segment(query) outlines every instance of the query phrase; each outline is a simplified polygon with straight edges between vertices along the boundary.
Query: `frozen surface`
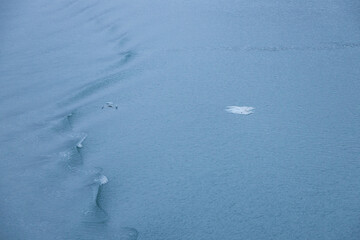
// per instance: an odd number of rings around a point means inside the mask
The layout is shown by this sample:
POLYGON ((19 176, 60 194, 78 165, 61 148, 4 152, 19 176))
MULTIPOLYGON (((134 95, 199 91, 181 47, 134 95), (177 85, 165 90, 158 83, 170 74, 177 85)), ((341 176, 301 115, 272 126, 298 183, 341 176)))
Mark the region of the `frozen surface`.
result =
POLYGON ((352 0, 277 1, 261 0, 170 0, 103 0, 26 1, 13 0, 0 2, 0 239, 39 240, 113 240, 213 240, 306 239, 317 240, 360 239, 360 65, 360 2, 352 0), (223 110, 238 114, 253 114, 249 116, 236 116, 223 110))

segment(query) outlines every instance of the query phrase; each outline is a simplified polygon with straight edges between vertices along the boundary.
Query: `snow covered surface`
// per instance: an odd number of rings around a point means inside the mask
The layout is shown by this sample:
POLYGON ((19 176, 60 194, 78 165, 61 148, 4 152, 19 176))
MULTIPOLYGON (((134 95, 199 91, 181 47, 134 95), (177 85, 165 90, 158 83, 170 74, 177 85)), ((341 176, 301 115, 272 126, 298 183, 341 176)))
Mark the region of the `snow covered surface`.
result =
POLYGON ((264 0, 131 0, 73 0, 53 1, 37 0, 27 1, 1 1, 0 9, 0 239, 63 240, 135 239, 144 240, 214 240, 265 239, 358 240, 360 236, 359 220, 360 212, 360 107, 359 103, 360 81, 360 37, 359 18, 360 2, 353 0, 274 1, 264 0), (234 113, 255 113, 250 116, 236 116, 223 111, 228 104, 239 105, 228 108, 234 113), (103 107, 109 100, 119 108, 103 107), (254 106, 257 110, 245 108, 240 105, 254 106))

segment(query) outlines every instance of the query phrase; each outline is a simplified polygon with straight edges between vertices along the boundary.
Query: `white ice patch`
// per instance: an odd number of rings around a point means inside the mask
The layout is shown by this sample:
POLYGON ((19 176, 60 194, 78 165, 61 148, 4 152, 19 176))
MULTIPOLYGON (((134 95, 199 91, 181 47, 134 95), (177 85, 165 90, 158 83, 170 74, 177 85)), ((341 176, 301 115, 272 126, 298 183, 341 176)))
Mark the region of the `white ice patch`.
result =
POLYGON ((99 183, 101 185, 106 184, 108 182, 108 178, 106 176, 102 175, 99 176, 99 177, 95 179, 95 182, 99 183))
POLYGON ((254 109, 253 107, 243 106, 227 106, 225 110, 226 111, 234 114, 238 114, 247 115, 252 114, 254 109))

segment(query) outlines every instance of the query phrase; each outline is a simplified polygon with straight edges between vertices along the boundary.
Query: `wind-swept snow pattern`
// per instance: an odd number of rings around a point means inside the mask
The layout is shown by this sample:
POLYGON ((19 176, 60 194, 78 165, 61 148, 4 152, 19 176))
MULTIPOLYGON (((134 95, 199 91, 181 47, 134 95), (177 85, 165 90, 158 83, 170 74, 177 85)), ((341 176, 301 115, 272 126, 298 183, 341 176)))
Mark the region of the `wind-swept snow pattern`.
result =
MULTIPOLYGON (((133 56, 131 46, 126 46, 124 29, 113 32, 118 23, 113 17, 106 17, 103 13, 113 9, 111 5, 101 5, 96 1, 72 1, 49 4, 45 1, 36 1, 20 6, 12 3, 2 4, 1 22, 5 22, 2 37, 3 48, 0 68, 2 75, 0 97, 3 105, 1 112, 1 151, 2 157, 1 167, 6 172, 1 179, 1 195, 6 197, 1 200, 0 205, 2 214, 0 239, 137 239, 138 232, 125 223, 121 225, 113 224, 106 225, 110 216, 102 205, 103 199, 102 194, 104 185, 109 181, 101 166, 103 157, 99 157, 100 161, 90 164, 91 155, 87 144, 94 136, 87 133, 92 127, 81 127, 91 121, 81 119, 93 111, 101 114, 100 104, 105 101, 91 99, 92 96, 116 81, 116 74, 122 74, 133 56), (87 41, 81 34, 92 39, 87 41), (93 105, 91 111, 85 108, 93 105), (103 83, 111 77, 111 82, 103 83)), ((107 101, 106 107, 117 109, 117 105, 107 101)))
POLYGON ((0 3, 0 239, 9 240, 216 240, 303 239, 320 240, 359 240, 360 192, 360 109, 358 105, 360 88, 360 56, 359 1, 306 0, 302 1, 270 0, 193 0, 135 0, 127 1, 73 0, 51 1, 41 0, 21 1, 13 0, 0 3))

